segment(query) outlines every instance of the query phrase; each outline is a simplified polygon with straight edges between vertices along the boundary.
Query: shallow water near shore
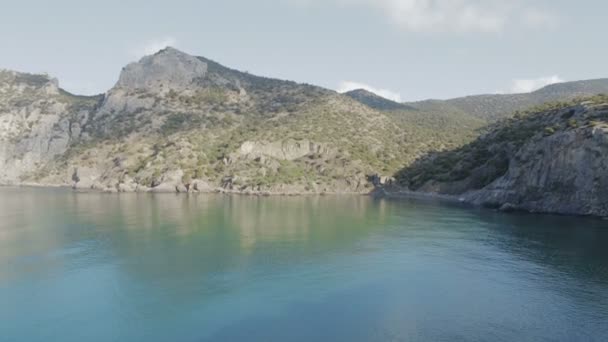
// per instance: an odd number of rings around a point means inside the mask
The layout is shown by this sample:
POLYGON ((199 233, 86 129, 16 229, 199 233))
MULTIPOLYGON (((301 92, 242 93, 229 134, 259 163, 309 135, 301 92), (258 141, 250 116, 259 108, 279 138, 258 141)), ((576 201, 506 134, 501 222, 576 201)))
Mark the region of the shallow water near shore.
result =
POLYGON ((608 333, 608 222, 594 219, 502 213, 428 199, 386 200, 362 196, 264 197, 208 195, 75 193, 64 189, 29 189, 1 188, 0 193, 0 341, 314 341, 607 341, 608 333))

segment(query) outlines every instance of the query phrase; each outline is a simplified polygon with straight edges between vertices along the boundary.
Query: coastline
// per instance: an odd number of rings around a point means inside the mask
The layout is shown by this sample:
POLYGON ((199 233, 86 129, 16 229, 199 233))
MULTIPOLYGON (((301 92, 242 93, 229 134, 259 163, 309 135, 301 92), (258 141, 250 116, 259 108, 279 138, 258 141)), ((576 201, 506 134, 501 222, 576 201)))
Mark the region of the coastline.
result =
POLYGON ((567 213, 555 211, 544 211, 528 210, 524 208, 507 205, 500 207, 494 208, 482 205, 469 200, 463 195, 458 196, 454 195, 449 195, 434 193, 410 191, 396 186, 383 186, 375 189, 371 194, 373 196, 377 198, 396 199, 409 199, 432 200, 438 200, 450 203, 465 205, 476 208, 480 208, 497 212, 512 214, 549 215, 553 215, 569 217, 591 218, 608 221, 608 217, 599 215, 590 215, 567 213))
POLYGON ((479 208, 509 214, 515 213, 537 215, 552 215, 572 217, 591 218, 608 221, 608 217, 596 215, 581 215, 548 211, 534 211, 521 208, 510 208, 506 210, 498 208, 491 208, 468 201, 465 197, 461 196, 449 195, 434 193, 410 191, 393 185, 387 186, 379 186, 370 191, 364 192, 339 192, 335 191, 315 192, 287 192, 253 191, 249 190, 243 191, 217 188, 200 191, 168 191, 166 188, 159 191, 154 191, 148 188, 142 191, 119 191, 115 189, 77 188, 67 184, 53 184, 23 183, 21 184, 0 184, 0 189, 4 188, 20 189, 18 188, 43 189, 61 189, 78 193, 123 194, 148 194, 155 195, 159 194, 194 195, 220 195, 239 196, 262 197, 306 197, 329 196, 369 196, 375 199, 400 200, 400 199, 429 200, 434 200, 449 203, 463 205, 474 208, 479 208))
POLYGON ((120 191, 114 188, 98 189, 100 188, 77 188, 68 184, 50 184, 28 183, 22 183, 20 184, 0 184, 0 189, 5 188, 11 188, 16 189, 20 188, 43 189, 60 189, 69 190, 75 193, 93 193, 116 194, 179 194, 186 195, 209 194, 219 194, 241 196, 264 197, 278 197, 283 196, 287 197, 308 196, 367 196, 371 195, 373 191, 359 192, 337 191, 309 192, 290 192, 268 191, 257 191, 247 190, 243 191, 218 188, 212 188, 199 191, 192 190, 188 191, 179 191, 177 188, 173 190, 165 188, 161 189, 150 188, 146 188, 139 191, 135 190, 131 191, 120 191))
POLYGON ((425 192, 419 192, 408 190, 393 185, 391 186, 384 186, 378 187, 371 192, 370 195, 379 198, 397 199, 404 198, 427 199, 436 199, 450 202, 459 203, 468 203, 463 197, 459 196, 425 192))

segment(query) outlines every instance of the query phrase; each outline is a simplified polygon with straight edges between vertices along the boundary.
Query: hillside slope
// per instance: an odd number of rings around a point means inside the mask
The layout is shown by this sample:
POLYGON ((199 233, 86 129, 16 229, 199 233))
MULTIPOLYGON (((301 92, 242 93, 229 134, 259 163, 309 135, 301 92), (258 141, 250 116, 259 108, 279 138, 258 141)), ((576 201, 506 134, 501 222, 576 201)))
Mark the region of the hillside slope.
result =
POLYGON ((513 210, 583 215, 608 216, 608 127, 608 96, 597 96, 586 100, 548 104, 530 111, 518 114, 513 118, 496 123, 491 131, 470 144, 455 150, 431 154, 399 172, 396 177, 399 184, 407 189, 420 192, 458 195, 465 201, 489 207, 513 210))
MULTIPOLYGON (((206 58, 192 56, 172 48, 168 48, 124 67, 116 85, 103 95, 86 97, 72 95, 59 88, 57 81, 45 76, 6 71, 0 72, 0 184, 66 185, 85 190, 174 192, 213 191, 265 194, 346 193, 369 193, 380 179, 385 179, 430 153, 455 150, 471 142, 483 132, 489 118, 450 105, 445 108, 416 108, 392 103, 371 93, 342 94, 316 86, 256 76, 228 68, 206 58)), ((602 82, 583 87, 545 89, 546 97, 597 90, 602 82)))
POLYGON ((256 76, 230 69, 208 59, 191 56, 170 47, 124 68, 116 85, 101 97, 74 97, 60 90, 55 81, 39 75, 39 83, 26 89, 14 79, 4 79, 5 86, 26 91, 30 99, 27 105, 17 101, 24 94, 16 93, 10 98, 3 98, 0 119, 6 122, 2 132, 11 132, 29 124, 26 118, 41 112, 51 121, 28 135, 24 128, 5 140, 1 157, 5 172, 0 181, 5 184, 73 185, 79 189, 95 189, 107 191, 218 191, 289 194, 335 192, 367 193, 373 188, 370 179, 374 175, 388 176, 430 151, 456 147, 474 138, 478 123, 466 127, 455 136, 442 135, 435 125, 445 117, 418 117, 378 111, 347 96, 320 87, 256 76), (33 145, 43 145, 25 164, 17 151, 29 151, 33 145), (62 105, 53 107, 48 113, 37 107, 61 101, 62 105), (19 125, 16 116, 25 122, 19 125))
POLYGON ((36 75, 6 71, 0 71, 0 183, 20 183, 22 175, 50 162, 56 157, 64 154, 72 143, 80 138, 87 124, 89 116, 101 101, 102 97, 83 97, 75 96, 59 89, 56 80, 40 75, 36 75))
POLYGON ((345 92, 344 95, 352 98, 370 107, 371 108, 383 111, 404 110, 416 110, 416 108, 391 100, 382 97, 364 89, 357 89, 351 91, 345 92))
POLYGON ((597 79, 595 80, 590 80, 560 83, 547 86, 531 93, 517 94, 504 94, 482 95, 469 96, 447 100, 429 100, 411 103, 406 103, 406 105, 422 110, 434 112, 443 112, 466 113, 474 116, 480 119, 492 122, 508 117, 516 111, 520 111, 549 102, 560 101, 567 101, 582 97, 591 96, 608 93, 608 79, 597 79))

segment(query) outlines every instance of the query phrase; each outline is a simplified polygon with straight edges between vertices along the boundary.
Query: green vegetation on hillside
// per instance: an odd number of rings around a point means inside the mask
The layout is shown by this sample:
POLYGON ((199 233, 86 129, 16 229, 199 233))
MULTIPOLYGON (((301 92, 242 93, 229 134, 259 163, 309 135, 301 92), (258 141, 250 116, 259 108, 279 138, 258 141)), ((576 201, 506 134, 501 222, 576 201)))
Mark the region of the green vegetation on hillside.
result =
POLYGON ((574 119, 575 108, 582 103, 587 106, 604 105, 608 103, 608 95, 599 95, 594 97, 561 102, 553 102, 534 107, 528 110, 515 112, 513 117, 499 121, 488 128, 488 132, 476 140, 457 149, 432 153, 420 159, 411 165, 399 171, 396 175, 397 181, 403 186, 413 190, 417 190, 430 181, 446 183, 462 181, 469 178, 469 189, 481 189, 505 173, 509 166, 509 160, 521 147, 532 139, 546 137, 565 130, 604 125, 608 124, 608 111, 600 112, 600 116, 590 115, 580 120, 574 119))
POLYGON ((599 79, 595 80, 591 80, 561 83, 550 85, 531 93, 517 94, 502 94, 469 96, 447 100, 430 100, 411 103, 407 103, 407 105, 423 110, 446 113, 451 112, 456 112, 468 114, 488 122, 493 122, 510 116, 516 111, 524 111, 529 108, 551 102, 575 100, 577 98, 593 96, 608 93, 608 79, 599 79))
MULTIPOLYGON (((588 124, 568 118, 559 124, 546 125, 544 120, 528 119, 537 116, 523 111, 488 128, 487 124, 500 117, 506 117, 507 108, 517 109, 564 92, 589 92, 602 88, 602 81, 564 90, 564 85, 527 95, 483 96, 445 101, 429 101, 411 104, 401 104, 364 91, 356 91, 344 94, 311 85, 256 76, 228 68, 204 58, 189 56, 174 49, 167 49, 127 67, 118 84, 104 95, 88 97, 72 95, 58 88, 54 81, 45 76, 0 72, 0 116, 5 115, 11 126, 2 137, 7 143, 6 165, 12 179, 50 184, 70 184, 75 170, 81 186, 108 189, 149 187, 182 188, 198 181, 208 183, 211 187, 237 191, 298 192, 365 192, 371 190, 368 180, 375 175, 389 177, 397 173, 401 183, 417 189, 428 180, 455 181, 470 178, 482 165, 491 165, 483 175, 477 175, 477 186, 482 187, 508 168, 505 155, 537 134, 549 135, 562 130, 588 124), (492 135, 492 142, 504 142, 497 151, 486 148, 487 134, 492 135), (27 155, 27 149, 36 145, 36 155, 27 155), (481 134, 486 134, 483 139, 475 140, 481 134)), ((551 108, 537 108, 535 112, 555 110, 551 108)))

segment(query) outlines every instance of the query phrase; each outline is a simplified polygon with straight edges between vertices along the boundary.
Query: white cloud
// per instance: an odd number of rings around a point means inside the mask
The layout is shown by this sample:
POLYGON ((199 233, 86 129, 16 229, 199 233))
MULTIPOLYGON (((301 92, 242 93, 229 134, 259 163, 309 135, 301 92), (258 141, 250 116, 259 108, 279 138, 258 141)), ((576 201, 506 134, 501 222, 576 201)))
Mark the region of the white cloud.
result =
POLYGON ((352 90, 363 89, 385 98, 397 102, 402 102, 401 96, 399 93, 386 89, 379 88, 373 87, 363 83, 348 81, 343 81, 338 85, 337 91, 341 93, 347 92, 352 90))
POLYGON ((135 58, 140 58, 147 55, 151 55, 167 47, 177 47, 178 42, 175 38, 170 36, 166 36, 148 41, 141 45, 137 46, 131 50, 131 55, 135 58))
POLYGON ((476 31, 489 32, 500 31, 504 25, 505 19, 501 12, 493 6, 483 6, 475 1, 447 0, 432 1, 428 0, 342 0, 346 2, 356 2, 379 9, 392 20, 394 24, 408 31, 457 31, 461 32, 476 31))
POLYGON ((523 12, 522 17, 522 21, 525 26, 532 28, 547 28, 552 29, 557 27, 559 23, 559 18, 555 14, 545 11, 540 10, 536 8, 528 8, 523 12))
POLYGON ((552 75, 554 76, 535 78, 537 79, 519 79, 513 80, 511 87, 508 91, 502 91, 498 93, 507 93, 511 94, 522 93, 529 93, 542 88, 549 85, 559 83, 566 82, 557 75, 552 75))
MULTIPOLYGON (((539 28, 556 24, 557 16, 550 12, 532 6, 529 4, 539 0, 512 0, 508 1, 500 0, 330 0, 342 6, 354 6, 367 7, 379 11, 387 17, 398 27, 406 31, 415 32, 455 32, 460 33, 473 32, 494 33, 503 31, 507 26, 517 26, 529 28, 539 28)), ((326 0, 290 0, 295 4, 299 5, 317 3, 323 4, 326 0)))

